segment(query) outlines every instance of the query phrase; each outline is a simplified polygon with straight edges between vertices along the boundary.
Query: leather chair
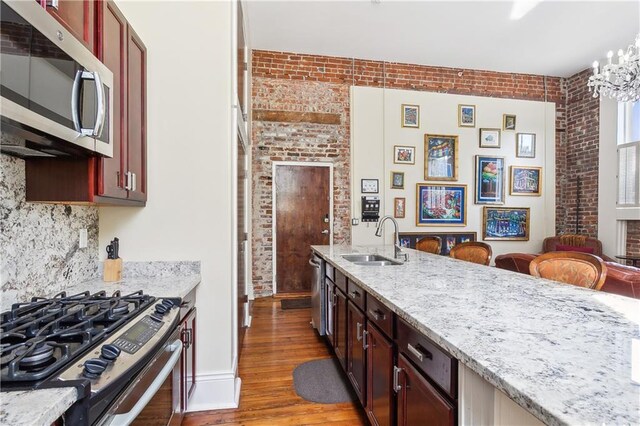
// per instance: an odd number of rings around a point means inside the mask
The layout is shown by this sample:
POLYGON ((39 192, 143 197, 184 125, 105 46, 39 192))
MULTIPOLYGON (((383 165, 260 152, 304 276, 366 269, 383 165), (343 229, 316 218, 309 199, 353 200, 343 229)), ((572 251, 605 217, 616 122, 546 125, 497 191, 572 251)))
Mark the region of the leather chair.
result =
MULTIPOLYGON (((607 267, 607 275, 604 284, 600 290, 601 291, 633 298, 640 299, 640 268, 627 266, 614 262, 604 262, 607 267)), ((529 265, 536 255, 523 253, 510 253, 500 255, 495 258, 495 263, 496 267, 529 275, 529 265)))
POLYGON ((565 234, 562 235, 545 238, 543 242, 543 253, 559 251, 563 248, 568 252, 567 248, 573 247, 577 251, 583 251, 590 254, 596 255, 606 261, 612 261, 614 260, 603 254, 602 243, 598 239, 582 235, 574 234, 565 234))
POLYGON ((482 242, 463 242, 465 243, 456 244, 450 251, 450 257, 461 260, 483 265, 489 265, 492 255, 492 250, 490 245, 482 242))
POLYGON ((536 257, 530 264, 530 273, 532 276, 544 278, 591 289, 600 290, 604 284, 607 274, 607 268, 601 258, 588 253, 572 252, 549 252, 536 257))
POLYGON ((416 250, 439 255, 441 252, 441 246, 442 242, 440 237, 434 236, 429 237, 425 237, 416 242, 416 250))

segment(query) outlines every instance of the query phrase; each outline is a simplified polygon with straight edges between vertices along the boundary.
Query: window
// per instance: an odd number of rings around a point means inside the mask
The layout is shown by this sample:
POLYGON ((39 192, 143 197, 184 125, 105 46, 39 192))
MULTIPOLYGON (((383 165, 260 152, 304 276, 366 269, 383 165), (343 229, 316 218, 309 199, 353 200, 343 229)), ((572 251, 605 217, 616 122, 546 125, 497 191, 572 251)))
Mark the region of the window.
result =
POLYGON ((617 203, 619 207, 635 207, 640 206, 640 199, 639 195, 640 189, 640 101, 633 103, 618 103, 618 110, 617 136, 618 158, 618 192, 617 203))

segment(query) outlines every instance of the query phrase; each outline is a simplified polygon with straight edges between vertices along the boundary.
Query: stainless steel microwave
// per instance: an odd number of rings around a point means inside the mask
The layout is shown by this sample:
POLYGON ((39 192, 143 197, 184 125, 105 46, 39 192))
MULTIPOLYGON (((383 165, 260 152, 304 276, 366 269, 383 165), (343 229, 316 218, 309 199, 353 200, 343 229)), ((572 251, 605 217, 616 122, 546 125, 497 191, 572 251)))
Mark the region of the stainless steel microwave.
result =
POLYGON ((3 152, 23 157, 36 156, 95 155, 111 157, 113 153, 113 108, 112 103, 113 73, 35 1, 2 0, 1 5, 0 109, 2 134, 13 134, 19 137, 2 137, 0 148, 3 152))

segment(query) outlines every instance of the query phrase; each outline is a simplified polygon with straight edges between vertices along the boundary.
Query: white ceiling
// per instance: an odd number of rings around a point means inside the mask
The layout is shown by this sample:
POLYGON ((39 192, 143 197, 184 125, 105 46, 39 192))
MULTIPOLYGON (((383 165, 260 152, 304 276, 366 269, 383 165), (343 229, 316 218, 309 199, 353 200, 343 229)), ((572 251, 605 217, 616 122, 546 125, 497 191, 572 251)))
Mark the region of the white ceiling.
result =
POLYGON ((514 1, 402 1, 382 0, 378 3, 367 1, 273 1, 250 0, 246 2, 251 48, 258 49, 326 55, 450 67, 562 76, 569 76, 590 66, 594 60, 604 58, 607 51, 628 47, 640 30, 640 2, 636 0, 620 1, 542 1, 520 20, 509 19, 514 1))

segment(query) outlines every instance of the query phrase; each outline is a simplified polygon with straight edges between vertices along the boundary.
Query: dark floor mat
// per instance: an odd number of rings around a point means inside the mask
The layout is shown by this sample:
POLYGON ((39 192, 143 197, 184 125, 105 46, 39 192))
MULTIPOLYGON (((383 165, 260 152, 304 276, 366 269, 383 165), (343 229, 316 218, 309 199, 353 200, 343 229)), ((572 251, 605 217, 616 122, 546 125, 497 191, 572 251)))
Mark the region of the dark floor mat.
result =
POLYGON ((287 299, 281 299, 281 308, 284 310, 288 309, 292 309, 311 308, 311 297, 309 296, 307 297, 287 299))
POLYGON ((309 361, 297 366, 293 372, 294 386, 296 393, 305 400, 318 403, 331 404, 354 401, 355 397, 346 378, 342 372, 338 361, 332 358, 309 361))

